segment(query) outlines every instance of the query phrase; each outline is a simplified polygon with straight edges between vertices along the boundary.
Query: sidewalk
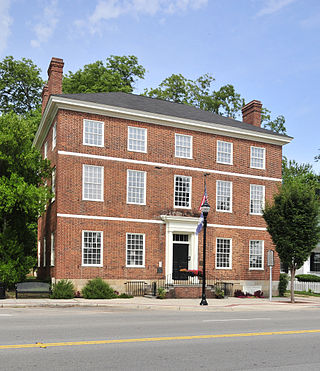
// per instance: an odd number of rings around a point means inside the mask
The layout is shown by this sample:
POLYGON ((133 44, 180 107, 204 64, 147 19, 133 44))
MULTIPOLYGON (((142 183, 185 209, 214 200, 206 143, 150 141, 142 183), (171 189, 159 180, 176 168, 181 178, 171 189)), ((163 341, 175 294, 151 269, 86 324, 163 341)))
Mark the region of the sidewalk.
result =
POLYGON ((320 308, 320 297, 316 297, 296 296, 296 304, 291 304, 288 298, 283 298, 275 297, 270 303, 269 299, 247 298, 238 298, 232 297, 224 299, 208 299, 208 306, 200 306, 199 304, 201 299, 165 299, 161 300, 154 297, 137 297, 130 299, 113 299, 111 300, 97 299, 90 300, 81 298, 67 299, 8 299, 0 300, 0 308, 24 308, 41 307, 56 308, 79 307, 102 307, 109 308, 114 310, 118 309, 137 310, 167 310, 190 311, 244 311, 267 310, 298 310, 314 308, 320 308))

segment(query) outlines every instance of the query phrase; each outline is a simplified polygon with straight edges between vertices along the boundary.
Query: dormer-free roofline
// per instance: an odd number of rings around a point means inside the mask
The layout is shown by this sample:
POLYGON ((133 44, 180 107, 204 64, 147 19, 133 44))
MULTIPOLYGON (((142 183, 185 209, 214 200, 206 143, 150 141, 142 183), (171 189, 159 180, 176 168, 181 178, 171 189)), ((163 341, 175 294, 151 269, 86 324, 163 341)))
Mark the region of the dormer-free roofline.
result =
POLYGON ((284 145, 291 142, 292 138, 288 136, 275 133, 269 130, 254 127, 253 125, 248 124, 208 112, 202 111, 193 107, 175 103, 160 101, 161 100, 136 95, 116 92, 116 93, 77 94, 59 95, 51 95, 45 109, 36 135, 33 144, 36 148, 40 148, 59 109, 96 114, 124 119, 197 131, 236 138, 251 140, 269 144, 284 145), (165 111, 167 107, 170 111, 181 116, 181 111, 185 117, 179 117, 173 114, 170 115, 158 112, 165 111), (110 97, 115 98, 119 98, 116 104, 107 104, 110 97), (158 102, 160 109, 156 112, 152 112, 152 108, 156 106, 158 102), (149 110, 142 110, 144 103, 149 110), (121 98, 122 100, 125 107, 121 107, 121 98), (188 118, 189 111, 192 118, 188 118), (202 117, 197 120, 197 115, 202 117))

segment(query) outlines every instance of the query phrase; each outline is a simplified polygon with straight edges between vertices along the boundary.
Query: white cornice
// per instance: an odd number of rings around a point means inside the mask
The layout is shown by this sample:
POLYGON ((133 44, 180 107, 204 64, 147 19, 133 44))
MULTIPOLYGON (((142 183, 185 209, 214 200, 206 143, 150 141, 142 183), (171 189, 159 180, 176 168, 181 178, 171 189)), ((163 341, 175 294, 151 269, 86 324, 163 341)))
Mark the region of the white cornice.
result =
POLYGON ((48 103, 45 110, 33 143, 38 148, 40 148, 55 115, 58 109, 62 109, 89 113, 137 121, 197 131, 249 140, 278 145, 284 145, 291 142, 292 138, 279 135, 258 132, 225 125, 209 123, 159 114, 136 110, 83 101, 76 100, 59 96, 50 96, 48 103))

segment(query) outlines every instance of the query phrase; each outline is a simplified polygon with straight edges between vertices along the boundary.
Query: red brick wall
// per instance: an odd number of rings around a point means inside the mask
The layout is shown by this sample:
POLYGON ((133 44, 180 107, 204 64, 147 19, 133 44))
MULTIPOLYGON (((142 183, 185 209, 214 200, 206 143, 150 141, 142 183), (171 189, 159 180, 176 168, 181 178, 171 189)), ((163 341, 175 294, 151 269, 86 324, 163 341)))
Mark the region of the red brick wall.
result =
MULTIPOLYGON (((188 216, 199 216, 198 208, 203 194, 203 172, 165 168, 157 169, 153 166, 58 155, 57 150, 76 152, 202 168, 259 176, 281 178, 281 146, 219 136, 205 133, 94 115, 62 110, 57 114, 57 146, 52 152, 52 126, 47 136, 48 146, 48 157, 53 165, 57 165, 56 178, 56 201, 48 208, 47 212, 39 221, 39 237, 42 245, 44 232, 47 238, 47 265, 49 265, 50 241, 50 233, 55 231, 56 255, 56 263, 50 274, 56 278, 91 278, 99 276, 108 279, 148 279, 161 278, 161 274, 155 273, 160 260, 165 268, 165 225, 140 223, 60 218, 56 219, 56 213, 89 215, 141 219, 160 219, 160 215, 176 213, 188 216), (82 164, 104 165, 104 202, 82 201, 82 164), (103 267, 81 267, 82 230, 92 230, 103 231, 103 267), (146 233, 146 268, 125 268, 126 240, 126 233, 146 233), (127 187, 127 169, 147 171, 146 205, 126 205, 127 187), (185 175, 192 176, 192 209, 173 209, 174 175, 185 175), (95 119, 104 122, 104 148, 83 146, 83 118, 95 119), (127 129, 128 125, 144 127, 148 129, 148 142, 147 153, 127 152, 127 129), (175 133, 193 135, 193 159, 185 159, 175 158, 175 133), (216 150, 217 140, 233 141, 233 165, 216 164, 216 150), (260 146, 266 148, 266 170, 250 168, 250 145, 260 146)), ((269 276, 269 270, 249 271, 249 239, 265 240, 265 255, 272 245, 268 232, 208 227, 207 272, 222 280, 266 280, 269 276), (215 270, 216 237, 232 238, 232 270, 215 270)), ((208 224, 231 225, 253 227, 265 227, 263 217, 249 214, 250 184, 265 184, 266 200, 271 200, 279 182, 262 180, 226 175, 211 174, 207 180, 207 188, 211 210, 208 217, 208 224), (232 213, 216 212, 216 180, 225 180, 232 181, 233 187, 232 213)), ((199 235, 199 260, 202 260, 202 236, 199 235)), ((274 279, 278 279, 279 271, 279 260, 274 270, 274 279)), ((49 272, 47 267, 46 273, 42 270, 43 275, 49 272)))

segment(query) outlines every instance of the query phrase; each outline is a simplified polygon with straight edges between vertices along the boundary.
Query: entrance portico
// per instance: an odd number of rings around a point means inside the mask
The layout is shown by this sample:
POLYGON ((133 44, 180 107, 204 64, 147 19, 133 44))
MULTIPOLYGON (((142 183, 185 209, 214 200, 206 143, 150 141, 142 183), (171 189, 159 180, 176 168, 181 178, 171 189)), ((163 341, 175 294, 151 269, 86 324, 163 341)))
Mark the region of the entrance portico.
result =
POLYGON ((179 279, 179 269, 184 268, 194 270, 198 270, 198 237, 195 232, 199 220, 198 218, 190 217, 162 215, 161 218, 166 224, 166 245, 165 268, 165 273, 167 281, 171 281, 174 279, 179 279))

